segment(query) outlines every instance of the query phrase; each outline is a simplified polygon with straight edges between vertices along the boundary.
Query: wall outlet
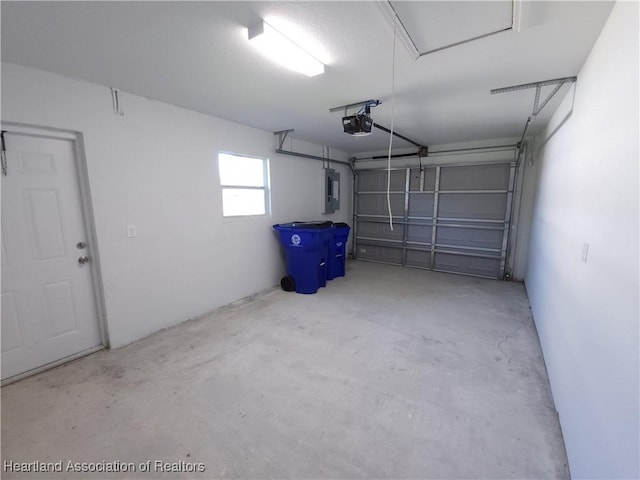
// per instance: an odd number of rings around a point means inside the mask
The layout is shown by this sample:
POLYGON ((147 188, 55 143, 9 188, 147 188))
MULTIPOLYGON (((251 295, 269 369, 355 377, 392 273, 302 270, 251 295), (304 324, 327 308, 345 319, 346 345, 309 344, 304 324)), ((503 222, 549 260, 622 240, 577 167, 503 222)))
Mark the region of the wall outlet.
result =
POLYGON ((131 238, 135 238, 137 236, 136 227, 135 225, 127 225, 127 237, 131 238))

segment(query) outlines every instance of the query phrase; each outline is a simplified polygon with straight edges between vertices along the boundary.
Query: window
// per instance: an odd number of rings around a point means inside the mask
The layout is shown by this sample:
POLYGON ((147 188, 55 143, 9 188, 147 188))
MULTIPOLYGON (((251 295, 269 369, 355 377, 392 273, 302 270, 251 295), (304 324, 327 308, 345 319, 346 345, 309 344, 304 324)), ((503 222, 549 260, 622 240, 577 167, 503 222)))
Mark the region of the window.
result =
POLYGON ((219 153, 218 158, 219 175, 222 189, 223 211, 223 217, 241 216, 266 215, 269 209, 269 193, 268 188, 269 182, 268 159, 223 153, 219 153))

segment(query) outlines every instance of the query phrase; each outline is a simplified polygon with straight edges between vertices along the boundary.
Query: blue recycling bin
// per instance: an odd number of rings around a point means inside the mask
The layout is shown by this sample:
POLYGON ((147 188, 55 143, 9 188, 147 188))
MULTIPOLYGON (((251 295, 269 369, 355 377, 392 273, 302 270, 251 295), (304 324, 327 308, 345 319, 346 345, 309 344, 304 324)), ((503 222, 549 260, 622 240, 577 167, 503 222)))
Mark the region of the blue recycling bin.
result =
POLYGON ((329 244, 329 250, 327 264, 327 279, 331 280, 345 275, 346 271, 346 247, 350 230, 349 224, 343 223, 334 223, 331 228, 332 234, 329 244))
POLYGON ((333 222, 293 222, 284 224, 277 224, 272 227, 279 233, 280 242, 286 251, 287 275, 281 281, 281 285, 284 290, 290 291, 294 290, 298 293, 307 294, 316 293, 319 288, 326 286, 327 274, 327 259, 332 232, 331 227, 333 222))

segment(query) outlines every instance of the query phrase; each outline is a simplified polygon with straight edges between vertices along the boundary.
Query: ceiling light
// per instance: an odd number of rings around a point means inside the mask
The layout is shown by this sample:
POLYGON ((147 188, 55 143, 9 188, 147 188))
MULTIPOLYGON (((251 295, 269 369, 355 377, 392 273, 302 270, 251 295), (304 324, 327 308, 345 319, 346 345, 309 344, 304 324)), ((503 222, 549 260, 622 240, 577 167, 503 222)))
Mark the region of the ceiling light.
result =
POLYGON ((262 20, 259 23, 248 29, 248 38, 258 49, 270 58, 285 67, 311 77, 324 73, 324 64, 323 64, 289 39, 262 20))

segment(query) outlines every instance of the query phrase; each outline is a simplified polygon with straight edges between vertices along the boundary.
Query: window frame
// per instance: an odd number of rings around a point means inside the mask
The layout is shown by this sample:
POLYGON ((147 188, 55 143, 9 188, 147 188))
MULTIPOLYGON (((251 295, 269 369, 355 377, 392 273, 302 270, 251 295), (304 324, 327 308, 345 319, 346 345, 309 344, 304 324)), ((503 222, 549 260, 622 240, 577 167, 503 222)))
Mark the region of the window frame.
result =
POLYGON ((218 180, 219 178, 222 212, 223 219, 235 219, 261 217, 271 217, 270 178, 269 158, 260 156, 241 154, 222 150, 218 151, 217 160, 218 180), (220 159, 221 155, 250 159, 254 159, 262 161, 263 186, 254 186, 231 184, 223 184, 222 177, 220 168, 221 164, 220 159), (249 214, 231 215, 225 214, 224 190, 246 190, 263 191, 264 213, 256 214, 249 214))

